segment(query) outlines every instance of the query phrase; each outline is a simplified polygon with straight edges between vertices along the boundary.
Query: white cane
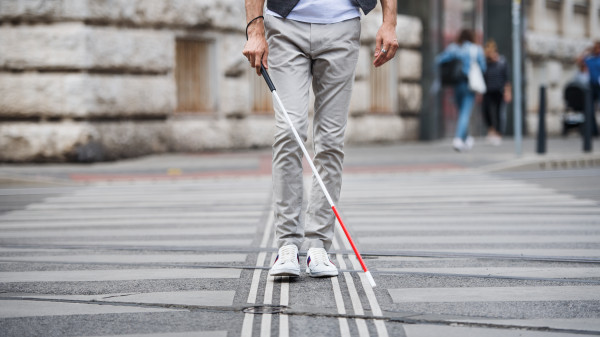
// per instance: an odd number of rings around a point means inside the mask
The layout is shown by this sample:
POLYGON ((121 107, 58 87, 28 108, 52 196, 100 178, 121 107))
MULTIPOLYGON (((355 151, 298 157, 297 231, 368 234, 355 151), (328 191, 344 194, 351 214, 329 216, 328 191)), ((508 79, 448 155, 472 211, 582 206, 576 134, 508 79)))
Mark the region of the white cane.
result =
POLYGON ((261 64, 261 73, 274 97, 282 111, 285 119, 289 125, 294 135, 294 136, 310 166, 314 175, 318 182, 335 215, 351 246, 368 280, 372 287, 377 286, 371 274, 368 270, 350 235, 345 226, 320 176, 304 145, 291 120, 277 93, 274 85, 270 77, 265 68, 261 64))

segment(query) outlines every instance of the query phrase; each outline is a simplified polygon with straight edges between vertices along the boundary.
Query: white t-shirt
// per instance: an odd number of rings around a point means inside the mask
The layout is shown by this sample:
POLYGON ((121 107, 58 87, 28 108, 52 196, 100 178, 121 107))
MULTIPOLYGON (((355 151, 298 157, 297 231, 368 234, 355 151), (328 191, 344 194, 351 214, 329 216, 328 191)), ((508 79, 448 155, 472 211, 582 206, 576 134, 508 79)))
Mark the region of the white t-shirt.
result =
MULTIPOLYGON (((352 0, 299 0, 298 4, 291 11, 287 18, 292 20, 309 23, 327 24, 340 22, 361 16, 359 6, 352 0)), ((277 17, 281 17, 280 15, 267 9, 266 14, 272 15, 277 17)))

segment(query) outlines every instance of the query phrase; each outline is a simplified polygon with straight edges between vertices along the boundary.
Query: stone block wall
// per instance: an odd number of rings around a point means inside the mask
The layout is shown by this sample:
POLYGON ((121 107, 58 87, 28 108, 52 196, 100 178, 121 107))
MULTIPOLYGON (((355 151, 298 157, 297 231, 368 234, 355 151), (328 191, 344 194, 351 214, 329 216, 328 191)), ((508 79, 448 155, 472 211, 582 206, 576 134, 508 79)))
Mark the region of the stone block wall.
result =
MULTIPOLYGON (((44 161, 74 161, 87 162, 116 159, 172 151, 188 152, 218 149, 266 147, 271 145, 274 131, 272 111, 255 111, 256 99, 270 100, 270 92, 256 94, 256 76, 241 53, 244 43, 245 14, 243 5, 236 0, 0 0, 0 161, 19 162, 44 161), (176 43, 182 39, 202 42, 206 45, 208 64, 202 78, 208 81, 205 111, 178 112, 176 43)), ((372 60, 375 35, 381 21, 381 9, 362 19, 362 43, 347 135, 348 143, 391 141, 416 137, 421 90, 419 85, 421 61, 418 49, 421 43, 421 23, 413 18, 399 16, 397 33, 401 48, 389 71, 393 71, 392 96, 394 111, 388 115, 371 114, 369 80, 373 73, 372 60)))
POLYGON ((397 52, 396 57, 383 66, 385 72, 390 72, 391 82, 390 86, 389 105, 392 109, 387 113, 372 112, 371 79, 375 70, 372 64, 375 45, 375 38, 382 21, 382 14, 380 4, 367 16, 362 18, 361 27, 361 48, 356 73, 350 111, 352 118, 348 121, 347 138, 348 143, 383 142, 406 140, 416 140, 418 136, 418 115, 421 109, 421 98, 422 92, 420 82, 422 75, 422 58, 419 50, 422 43, 422 25, 419 19, 407 16, 398 15, 396 33, 400 47, 397 52))
POLYGON ((594 40, 600 40, 600 0, 579 1, 569 0, 556 1, 542 0, 530 0, 525 3, 528 25, 525 36, 526 54, 525 64, 527 109, 526 119, 528 132, 532 136, 537 135, 538 125, 539 103, 539 89, 543 84, 547 89, 547 132, 551 135, 559 135, 562 131, 563 114, 566 110, 563 95, 565 86, 573 79, 577 72, 576 59, 584 50, 592 45, 594 40))

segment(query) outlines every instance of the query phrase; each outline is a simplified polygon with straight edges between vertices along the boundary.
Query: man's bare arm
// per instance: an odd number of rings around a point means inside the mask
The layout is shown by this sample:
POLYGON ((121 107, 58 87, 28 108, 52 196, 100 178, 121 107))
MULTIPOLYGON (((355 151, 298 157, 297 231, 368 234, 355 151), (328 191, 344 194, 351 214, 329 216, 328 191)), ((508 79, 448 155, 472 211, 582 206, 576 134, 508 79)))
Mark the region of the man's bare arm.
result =
MULTIPOLYGON (((268 54, 268 45, 265 37, 264 20, 260 18, 253 21, 247 28, 248 40, 245 45, 243 52, 244 56, 248 59, 250 66, 255 68, 258 75, 260 75, 260 68, 261 64, 266 68, 268 68, 267 62, 268 54)), ((264 0, 245 0, 246 16, 246 22, 248 23, 255 18, 263 15, 264 0)))
POLYGON ((381 2, 383 13, 383 22, 376 36, 376 44, 374 56, 375 58, 373 64, 377 67, 381 66, 394 57, 399 46, 396 35, 397 15, 397 5, 395 0, 381 0, 381 2))

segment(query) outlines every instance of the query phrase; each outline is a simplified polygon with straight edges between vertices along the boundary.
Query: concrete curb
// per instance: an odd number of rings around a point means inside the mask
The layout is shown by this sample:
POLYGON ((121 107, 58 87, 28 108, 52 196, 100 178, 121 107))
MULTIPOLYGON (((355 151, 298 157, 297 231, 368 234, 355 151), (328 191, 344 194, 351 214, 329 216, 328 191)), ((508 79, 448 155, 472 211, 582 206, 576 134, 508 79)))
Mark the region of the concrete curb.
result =
POLYGON ((525 158, 521 158, 509 161, 484 166, 479 168, 480 171, 489 172, 503 172, 526 171, 549 171, 556 170, 577 169, 600 168, 600 154, 578 154, 573 156, 558 155, 546 157, 544 156, 538 156, 525 158))

